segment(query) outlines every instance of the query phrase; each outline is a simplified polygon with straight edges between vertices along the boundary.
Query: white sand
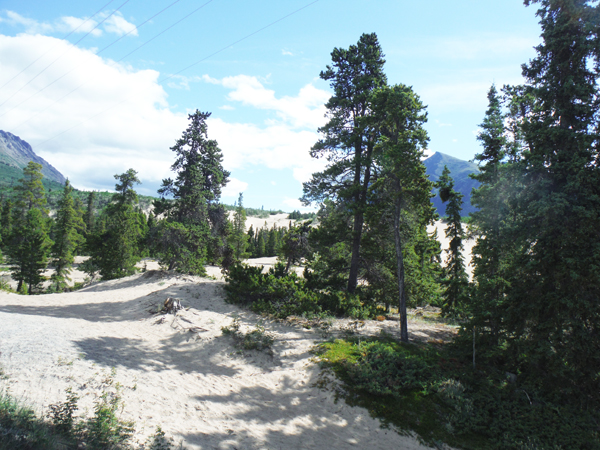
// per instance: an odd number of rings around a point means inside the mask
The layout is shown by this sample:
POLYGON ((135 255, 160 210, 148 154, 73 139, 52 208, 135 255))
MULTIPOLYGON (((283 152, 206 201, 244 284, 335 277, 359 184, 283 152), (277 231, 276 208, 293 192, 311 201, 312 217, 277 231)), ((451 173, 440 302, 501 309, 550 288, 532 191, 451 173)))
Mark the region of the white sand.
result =
MULTIPOLYGON (((449 249, 450 240, 446 237, 445 232, 447 225, 440 220, 437 220, 434 225, 428 227, 427 230, 430 234, 437 228, 438 240, 441 244, 442 254, 441 253, 442 261, 443 266, 447 258, 447 254, 446 250, 449 249)), ((473 246, 475 245, 477 239, 471 238, 463 241, 464 248, 462 252, 465 261, 466 271, 470 279, 472 279, 473 266, 471 264, 473 246)), ((463 227, 467 228, 463 224, 463 227)))
MULTIPOLYGON (((158 426, 192 449, 343 449, 348 448, 423 449, 417 440, 385 429, 362 408, 350 407, 342 400, 336 403, 332 392, 314 386, 322 373, 309 350, 323 337, 322 331, 293 325, 267 322, 264 327, 276 337, 272 356, 255 351, 238 354, 229 337, 222 336, 221 328, 239 316, 243 329, 253 328, 260 317, 223 302, 223 281, 214 280, 150 271, 123 279, 99 283, 73 293, 25 296, 0 292, 0 365, 9 377, 0 384, 8 387, 11 393, 45 412, 49 404, 65 401, 65 389, 71 385, 82 398, 80 405, 90 413, 95 399, 101 391, 100 381, 114 366, 117 371, 116 380, 125 386, 123 418, 136 421, 136 441, 143 442, 158 426), (176 315, 151 315, 168 297, 179 298, 187 309, 176 315)), ((411 338, 430 340, 448 337, 454 331, 447 327, 411 321, 411 338)), ((397 334, 397 323, 368 321, 364 332, 377 333, 381 327, 397 334)), ((339 321, 335 327, 347 326, 347 321, 339 321)))

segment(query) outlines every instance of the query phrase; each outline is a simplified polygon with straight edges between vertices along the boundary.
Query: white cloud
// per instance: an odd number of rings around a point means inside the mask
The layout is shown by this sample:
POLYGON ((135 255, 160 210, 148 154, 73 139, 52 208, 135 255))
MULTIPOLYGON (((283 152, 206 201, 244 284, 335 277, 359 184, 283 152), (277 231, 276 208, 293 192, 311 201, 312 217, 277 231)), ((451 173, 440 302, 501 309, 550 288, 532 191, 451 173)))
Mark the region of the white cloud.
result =
POLYGON ((234 178, 230 177, 229 183, 225 187, 222 192, 222 197, 229 197, 238 198, 240 192, 244 192, 248 187, 248 183, 234 178))
MULTIPOLYGON (((0 36, 0 85, 9 80, 41 53, 48 53, 49 60, 64 54, 61 64, 52 66, 0 107, 0 128, 17 135, 32 144, 35 152, 46 159, 73 182, 74 186, 92 189, 112 188, 112 175, 123 172, 131 167, 139 171, 142 182, 159 183, 161 179, 171 175, 169 170, 173 157, 170 147, 187 125, 187 117, 183 114, 175 114, 169 110, 164 89, 157 82, 159 73, 153 70, 135 71, 125 66, 108 61, 86 50, 71 47, 68 42, 42 35, 19 35, 14 37, 0 36), (72 72, 32 98, 32 96, 64 74, 66 68, 73 68, 72 72), (78 86, 82 86, 70 95, 64 96, 78 86)), ((23 82, 39 71, 35 66, 3 88, 0 103, 22 86, 23 82)))
POLYGON ((35 34, 41 34, 53 31, 54 27, 50 24, 36 21, 36 20, 24 17, 17 13, 12 11, 6 11, 6 18, 0 18, 1 22, 5 22, 13 26, 24 26, 26 33, 35 34))
MULTIPOLYGON (((62 64, 52 66, 0 107, 0 129, 16 134, 31 144, 35 152, 46 159, 73 182, 76 187, 88 189, 111 189, 114 185, 113 175, 134 167, 145 186, 156 186, 164 178, 173 176, 170 168, 174 155, 169 149, 187 126, 187 114, 170 111, 165 90, 158 83, 159 73, 154 70, 134 70, 128 66, 116 63, 79 48, 70 48, 69 42, 46 36, 24 34, 13 37, 0 35, 0 85, 11 79, 41 53, 48 53, 48 59, 64 54, 62 64), (31 97, 64 74, 65 68, 74 69, 69 74, 35 96, 31 97)), ((257 166, 275 170, 290 169, 296 181, 307 181, 312 173, 323 169, 325 161, 311 159, 309 149, 319 139, 315 129, 322 123, 322 103, 329 95, 309 85, 302 88, 296 96, 278 98, 253 77, 238 76, 216 81, 219 85, 227 85, 236 101, 250 107, 271 110, 279 116, 277 121, 262 124, 231 123, 213 115, 208 120, 209 137, 218 141, 224 156, 224 165, 228 170, 247 169, 257 166)), ((0 104, 37 71, 35 65, 21 76, 9 83, 0 94, 0 104)), ((224 195, 236 195, 248 187, 248 183, 233 178, 224 195)), ((213 82, 212 78, 205 76, 204 81, 213 82)))
MULTIPOLYGON (((89 33, 93 36, 97 37, 103 34, 101 28, 95 28, 99 22, 86 18, 79 18, 71 16, 64 16, 57 19, 52 23, 44 22, 40 22, 34 19, 25 17, 13 11, 5 11, 6 17, 0 17, 0 22, 4 22, 14 26, 24 27, 26 34, 48 34, 56 31, 65 32, 89 33)), ((121 36, 127 33, 137 37, 138 33, 135 25, 129 22, 118 11, 103 22, 102 26, 107 33, 112 33, 121 36)), ((109 13, 101 13, 99 17, 107 17, 109 13)))
POLYGON ((319 137, 315 131, 296 131, 286 125, 270 125, 262 127, 253 124, 235 123, 228 123, 219 118, 210 117, 208 121, 209 136, 218 141, 224 156, 224 166, 230 169, 246 168, 255 165, 277 170, 291 168, 295 179, 301 182, 308 181, 312 173, 323 170, 325 161, 312 159, 309 154, 309 150, 319 137))
POLYGON ((190 82, 197 82, 202 81, 202 78, 197 76, 190 77, 179 75, 171 75, 170 80, 167 84, 170 88, 177 89, 190 90, 190 82))
POLYGON ((325 115, 326 109, 324 105, 330 97, 331 93, 316 88, 311 84, 305 85, 295 97, 285 96, 277 99, 274 91, 266 88, 256 77, 241 75, 224 78, 220 80, 205 75, 201 78, 206 82, 213 84, 220 84, 231 91, 228 95, 228 100, 240 102, 245 105, 261 109, 274 111, 277 115, 278 119, 294 127, 301 128, 306 128, 314 130, 325 124, 325 115))
POLYGON ((233 106, 229 105, 225 104, 227 105, 223 105, 219 107, 219 109, 224 110, 231 111, 236 109, 233 106))
POLYGON ((125 34, 129 34, 135 36, 139 35, 135 25, 129 22, 124 18, 120 12, 116 12, 116 13, 109 17, 103 24, 104 29, 108 32, 116 34, 120 36, 125 34))
POLYGON ((287 56, 293 56, 295 55, 291 52, 285 49, 282 49, 282 55, 287 56))
POLYGON ((86 33, 90 32, 90 34, 97 37, 102 35, 102 31, 96 27, 97 23, 96 21, 85 18, 78 18, 70 16, 65 16, 60 18, 60 22, 62 22, 62 28, 66 31, 75 31, 78 33, 86 33))
POLYGON ((283 204, 290 207, 293 210, 298 210, 302 212, 311 212, 316 211, 316 206, 304 206, 300 200, 292 198, 286 197, 285 197, 283 201, 283 204))

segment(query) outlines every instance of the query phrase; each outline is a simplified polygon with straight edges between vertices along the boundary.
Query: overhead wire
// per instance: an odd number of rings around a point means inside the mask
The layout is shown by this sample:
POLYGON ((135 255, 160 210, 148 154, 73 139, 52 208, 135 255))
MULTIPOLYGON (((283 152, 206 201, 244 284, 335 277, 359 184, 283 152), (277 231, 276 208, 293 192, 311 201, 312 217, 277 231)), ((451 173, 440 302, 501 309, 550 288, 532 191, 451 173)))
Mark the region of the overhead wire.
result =
POLYGON ((43 73, 57 61, 65 55, 71 48, 75 46, 96 29, 109 18, 117 12, 126 4, 131 0, 126 0, 121 5, 105 18, 101 21, 92 29, 88 32, 81 38, 70 46, 67 50, 49 64, 37 74, 5 100, 4 102, 0 103, 0 107, 5 104, 19 92, 27 86, 34 80, 43 73))
MULTIPOLYGON (((98 55, 128 35, 132 33, 177 3, 182 0, 176 0, 140 24, 118 38, 100 50, 94 54, 98 55)), ((25 103, 39 94, 49 87, 77 69, 80 65, 78 65, 62 75, 27 98, 14 106, 0 115, 0 118, 4 116, 24 103, 25 103)), ((83 83, 41 111, 35 114, 25 121, 18 125, 15 129, 27 122, 37 115, 55 104, 85 85, 85 83, 83 83)), ((209 1, 186 16, 187 17, 201 8, 214 0, 209 1)), ((115 62, 119 62, 126 57, 124 57, 115 62)), ((141 48, 144 44, 133 51, 141 48)), ((134 52, 130 52, 127 56, 134 52)))
MULTIPOLYGON (((261 32, 290 17, 320 1, 321 0, 315 0, 264 26, 253 32, 248 34, 243 37, 200 59, 193 63, 161 80, 157 83, 163 83, 213 56, 214 56, 235 45, 261 32)), ((37 145, 38 148, 72 130, 89 121, 115 108, 128 101, 130 97, 127 97, 121 101, 103 110, 67 129, 44 141, 37 145)))
MULTIPOLYGON (((75 32, 109 5, 116 0, 111 0, 103 6, 91 16, 87 18, 87 19, 83 21, 75 28, 62 38, 61 40, 66 40, 69 36, 75 32)), ((24 72, 30 67, 56 47, 57 46, 53 46, 49 51, 43 53, 26 67, 2 85, 0 88, 1 89, 11 82, 24 72)))

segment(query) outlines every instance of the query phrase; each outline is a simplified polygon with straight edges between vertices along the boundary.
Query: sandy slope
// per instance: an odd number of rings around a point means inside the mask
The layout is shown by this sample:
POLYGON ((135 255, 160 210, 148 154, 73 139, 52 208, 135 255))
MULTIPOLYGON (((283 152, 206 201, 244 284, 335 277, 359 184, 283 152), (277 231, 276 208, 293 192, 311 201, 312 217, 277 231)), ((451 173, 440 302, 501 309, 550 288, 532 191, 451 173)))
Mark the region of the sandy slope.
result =
MULTIPOLYGON (((7 385, 12 394, 46 411, 48 405, 65 399, 65 389, 71 385, 83 399, 80 403, 89 412, 101 390, 100 381, 114 366, 117 371, 116 380, 125 386, 123 418, 136 420, 136 437, 141 443, 158 425, 192 449, 342 449, 347 448, 424 449, 416 440, 382 428, 364 409, 349 407, 342 401, 336 403, 330 391, 323 391, 314 386, 321 372, 308 353, 315 342, 324 339, 320 331, 282 323, 265 323, 266 329, 276 337, 273 356, 253 351, 237 354, 230 338, 221 335, 221 328, 238 316, 244 328, 254 327, 260 317, 223 302, 223 282, 151 271, 120 280, 99 283, 76 292, 26 297, 0 292, 0 365, 10 377, 1 384, 7 385), (151 315, 167 297, 178 297, 187 309, 176 316, 151 315)), ((449 328, 414 322, 410 326, 413 338, 428 340, 446 337, 454 331, 449 328)), ((367 322, 366 332, 377 333, 382 326, 397 334, 397 322, 367 322)), ((336 327, 348 326, 342 320, 336 327)))

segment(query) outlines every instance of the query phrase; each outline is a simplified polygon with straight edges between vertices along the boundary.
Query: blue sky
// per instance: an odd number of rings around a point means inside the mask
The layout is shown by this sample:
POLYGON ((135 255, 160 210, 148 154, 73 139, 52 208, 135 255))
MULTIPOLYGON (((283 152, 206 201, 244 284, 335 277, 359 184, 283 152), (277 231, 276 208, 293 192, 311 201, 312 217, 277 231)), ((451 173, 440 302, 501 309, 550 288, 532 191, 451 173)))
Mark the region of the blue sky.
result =
POLYGON ((187 114, 197 109, 212 112, 208 135, 219 142, 232 180, 222 200, 231 204, 243 191, 246 206, 287 210, 297 209, 304 182, 325 163, 309 158, 308 151, 318 138, 317 128, 324 124, 324 105, 331 91, 318 75, 330 61, 331 49, 355 44, 362 33, 376 32, 386 57, 385 69, 390 83, 410 84, 428 106, 429 152, 438 151, 469 160, 480 150, 475 136, 485 111, 489 86, 522 83, 520 66, 534 56, 534 48, 540 41, 535 7, 526 8, 520 0, 438 1, 415 2, 392 0, 243 0, 97 0, 82 2, 62 1, 0 0, 0 128, 21 137, 81 189, 113 189, 113 175, 134 167, 143 182, 138 192, 154 196, 161 179, 172 175, 168 169, 174 158, 170 148, 187 125, 187 114))

